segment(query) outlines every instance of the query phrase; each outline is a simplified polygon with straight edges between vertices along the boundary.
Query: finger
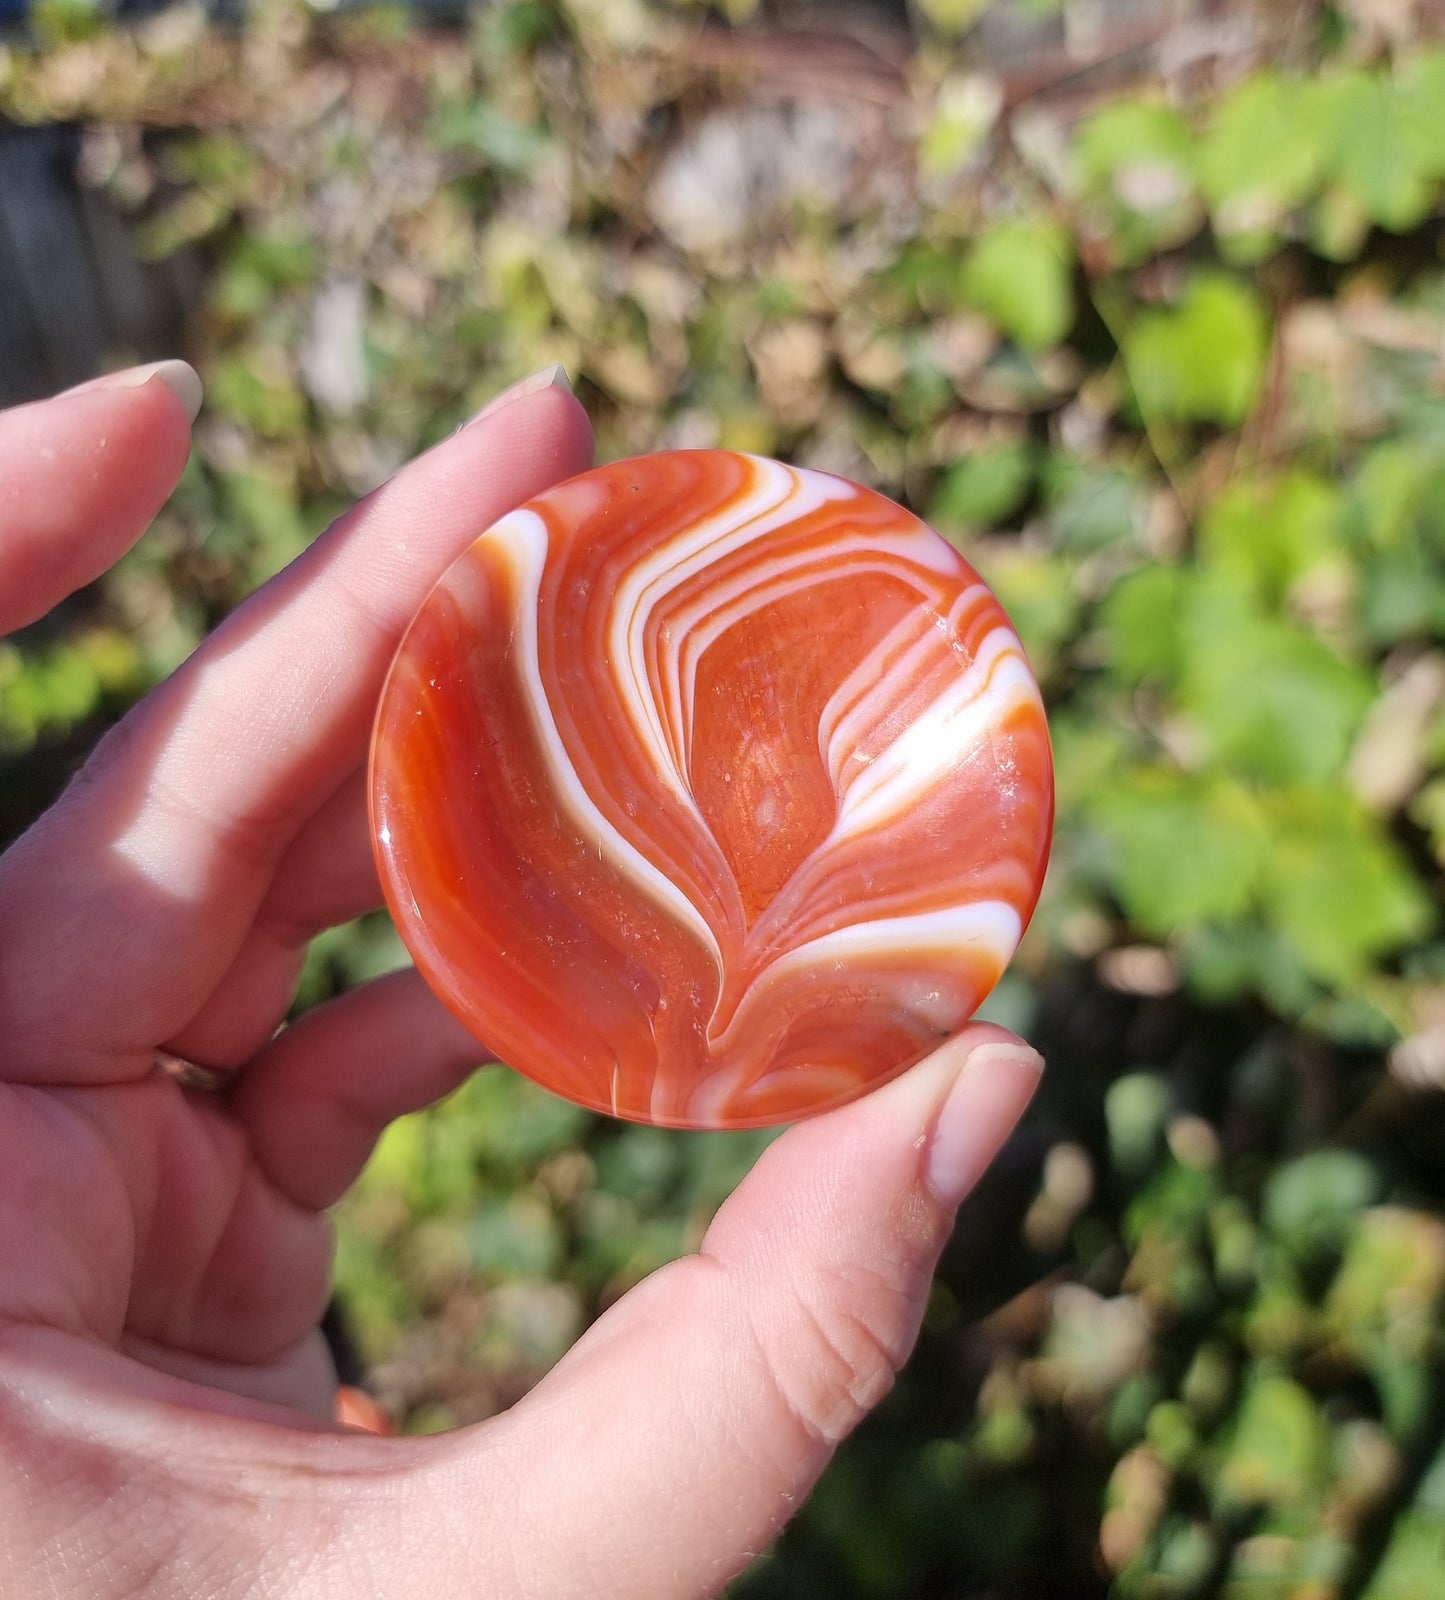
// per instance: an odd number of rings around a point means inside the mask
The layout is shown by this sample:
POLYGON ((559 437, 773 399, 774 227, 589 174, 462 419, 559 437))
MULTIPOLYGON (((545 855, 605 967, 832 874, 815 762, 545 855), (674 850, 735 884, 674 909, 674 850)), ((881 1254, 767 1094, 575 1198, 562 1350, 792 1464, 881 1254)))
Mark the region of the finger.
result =
POLYGON ((363 768, 355 770, 302 828, 277 864, 271 883, 235 957, 195 1017, 168 1042, 177 1055, 220 1068, 240 1066, 254 1056, 276 1032, 291 1007, 311 940, 322 931, 346 923, 381 905, 382 895, 371 842, 366 797, 366 774, 363 768))
POLYGON ((438 1001, 415 970, 382 977, 313 1011, 275 1038, 247 1068, 233 1092, 233 1108, 246 1124, 254 1157, 271 1184, 298 1206, 319 1210, 334 1204, 356 1179, 385 1127, 400 1116, 434 1103, 457 1088, 489 1056, 484 1048, 438 1001))
POLYGON ((331 1420, 336 1414, 338 1387, 335 1366, 320 1328, 315 1326, 293 1346, 266 1362, 238 1360, 222 1361, 177 1349, 128 1333, 121 1336, 119 1350, 155 1373, 167 1373, 210 1390, 252 1399, 268 1406, 281 1406, 321 1420, 331 1420))
POLYGON ((664 1268, 613 1308, 525 1401, 491 1424, 434 1440, 384 1527, 370 1527, 397 1576, 388 1593, 485 1592, 566 1597, 625 1592, 631 1600, 673 1600, 713 1594, 767 1544, 797 1508, 842 1438, 886 1392, 914 1344, 934 1268, 957 1206, 1005 1140, 1039 1082, 1039 1058, 997 1028, 971 1027, 918 1067, 863 1100, 788 1131, 765 1155, 715 1220, 698 1255, 664 1268))
POLYGON ((189 452, 190 428, 202 401, 200 379, 184 362, 172 361, 113 375, 45 401, 0 412, 0 635, 30 623, 111 566, 140 536, 175 487, 189 452))
POLYGON ((294 1203, 268 1183, 251 1156, 245 1133, 221 1098, 186 1094, 157 1074, 142 1081, 45 1093, 10 1089, 5 1108, 35 1123, 37 1138, 19 1140, 20 1171, 6 1176, 26 1197, 41 1197, 29 1210, 31 1250, 11 1249, 17 1266, 0 1285, 0 1320, 33 1321, 113 1344, 125 1333, 159 1347, 215 1361, 257 1365, 277 1360, 317 1325, 328 1298, 333 1241, 329 1218, 294 1203), (77 1232, 62 1189, 83 1183, 98 1226, 77 1232))
POLYGON ((404 627, 434 581, 456 555, 502 513, 591 461, 591 434, 584 413, 565 389, 518 387, 507 403, 421 458, 332 527, 307 552, 230 617, 184 667, 119 725, 54 809, 0 862, 0 895, 8 909, 0 937, 0 1006, 11 1026, 0 1046, 0 1068, 38 1082, 102 1080, 149 1071, 151 1049, 178 1036, 231 965, 289 843, 363 756, 379 686, 404 627))

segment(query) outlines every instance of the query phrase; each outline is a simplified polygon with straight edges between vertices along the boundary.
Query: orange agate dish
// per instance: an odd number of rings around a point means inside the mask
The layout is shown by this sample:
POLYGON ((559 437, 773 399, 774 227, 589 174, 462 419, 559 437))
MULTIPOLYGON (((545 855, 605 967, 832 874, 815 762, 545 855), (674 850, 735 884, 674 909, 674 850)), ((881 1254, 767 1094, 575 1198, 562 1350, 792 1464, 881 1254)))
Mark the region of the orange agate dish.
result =
POLYGON ((485 531, 437 584, 408 630, 384 688, 372 749, 369 803, 382 885, 397 925, 427 982, 489 1051, 553 1091, 607 1114, 674 1127, 741 1128, 791 1120, 844 1103, 911 1066, 969 1019, 1011 958, 1039 894, 1052 833, 1053 789, 1049 737, 1038 689, 1004 611, 965 559, 915 517, 871 490, 816 472, 720 451, 677 451, 601 467, 555 487, 485 531))

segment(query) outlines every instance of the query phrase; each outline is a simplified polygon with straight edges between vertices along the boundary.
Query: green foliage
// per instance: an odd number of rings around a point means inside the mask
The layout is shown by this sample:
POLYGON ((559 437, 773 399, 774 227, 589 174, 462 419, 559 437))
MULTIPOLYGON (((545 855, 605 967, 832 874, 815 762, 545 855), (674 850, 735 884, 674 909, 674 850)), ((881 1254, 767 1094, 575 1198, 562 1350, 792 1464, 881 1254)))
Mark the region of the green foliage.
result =
POLYGON ((1370 960, 1424 934, 1434 921, 1430 898, 1415 880, 1397 851, 1345 795, 1302 790, 1280 796, 1275 844, 1265 875, 1263 889, 1269 916, 1309 972, 1326 982, 1350 983, 1367 973, 1370 960))
POLYGON ((546 129, 510 121, 485 102, 465 99, 440 105, 435 114, 432 137, 441 149, 476 151, 493 167, 503 173, 524 173, 547 147, 546 129))
POLYGON ((1242 424, 1254 406, 1263 374, 1268 330, 1264 311, 1256 294, 1236 279, 1206 271, 1193 277, 1176 310, 1143 310, 1125 340, 1124 353, 1139 405, 1146 419, 1215 423, 1227 427, 1242 424))
POLYGON ((29 19, 37 37, 43 44, 52 49, 98 37, 104 32, 106 14, 91 0, 37 0, 37 4, 30 10, 29 19))
POLYGON ((1073 252, 1068 235, 1061 229, 1044 221, 1028 222, 1000 221, 990 226, 965 252, 959 274, 959 293, 964 303, 985 313, 1007 334, 1027 350, 1046 348, 1058 342, 1068 332, 1075 315, 1072 281, 1073 252))
POLYGON ((0 641, 0 755, 8 749, 28 750, 38 739, 66 734, 106 708, 115 709, 128 703, 146 683, 141 658, 133 640, 113 628, 93 627, 33 650, 0 641))
POLYGON ((955 36, 966 31, 991 4, 994 0, 919 0, 919 10, 931 25, 945 35, 955 36))
POLYGON ((1225 1498, 1242 1505, 1270 1505, 1283 1508, 1308 1503, 1319 1491, 1327 1467, 1328 1429, 1312 1397, 1298 1384, 1282 1376, 1262 1375, 1247 1391, 1234 1422, 1220 1474, 1219 1487, 1225 1498))
POLYGON ((1107 873, 1131 919, 1143 931, 1160 938, 1205 922, 1241 919, 1248 912, 1269 843, 1256 806, 1243 788, 1228 783, 1198 784, 1164 769, 1139 768, 1122 774, 1113 785, 1100 789, 1089 807, 1113 852, 1107 873))
POLYGON ((1356 1152, 1334 1148, 1311 1153, 1278 1168, 1265 1186, 1262 1209, 1264 1222, 1285 1247, 1303 1260, 1321 1251, 1337 1253, 1365 1208, 1381 1196, 1382 1179, 1374 1164, 1356 1152))
POLYGON ((1076 138, 1075 155, 1087 229, 1104 244, 1114 264, 1133 265, 1159 250, 1182 242, 1197 230, 1202 219, 1194 171, 1194 142, 1186 119, 1174 108, 1154 99, 1124 99, 1102 105, 1085 120, 1076 138))
POLYGON ((948 534, 972 532, 1000 523, 1019 509, 1033 487, 1038 453, 1028 440, 1021 440, 987 447, 958 461, 944 475, 928 509, 929 524, 948 534))
POLYGON ((1440 1575, 1445 1558, 1445 1528, 1439 1518, 1412 1512, 1402 1517, 1394 1532, 1383 1558, 1363 1595, 1363 1600, 1433 1600, 1439 1589, 1440 1575))
POLYGON ((1319 136, 1306 82, 1261 70, 1222 97, 1207 116, 1196 158, 1197 179, 1224 247, 1235 261, 1256 259, 1276 245, 1285 218, 1308 199, 1318 186, 1322 162, 1319 136))
POLYGON ((1230 588, 1248 596, 1262 608, 1278 612, 1303 580, 1344 558, 1344 504, 1336 487, 1315 473, 1296 468, 1270 478, 1235 477, 1202 513, 1198 532, 1202 564, 1225 580, 1230 588))

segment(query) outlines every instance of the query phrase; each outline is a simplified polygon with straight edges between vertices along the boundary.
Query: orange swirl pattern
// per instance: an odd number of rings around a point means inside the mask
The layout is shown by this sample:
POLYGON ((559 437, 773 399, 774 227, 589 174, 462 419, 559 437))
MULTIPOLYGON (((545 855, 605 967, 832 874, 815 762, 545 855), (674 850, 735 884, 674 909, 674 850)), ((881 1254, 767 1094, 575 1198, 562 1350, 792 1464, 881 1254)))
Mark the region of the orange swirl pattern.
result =
POLYGON ((689 450, 606 466, 556 487, 486 531, 444 576, 410 627, 385 688, 373 743, 370 803, 382 884, 401 933, 431 986, 496 1055, 558 1093, 604 1112, 663 1125, 717 1128, 767 1125, 836 1106, 913 1064, 971 1016, 1010 959, 1040 890, 1053 822, 1052 765, 1042 704, 1019 643, 1001 608, 969 564, 917 519, 877 494, 823 474, 724 452, 689 450))

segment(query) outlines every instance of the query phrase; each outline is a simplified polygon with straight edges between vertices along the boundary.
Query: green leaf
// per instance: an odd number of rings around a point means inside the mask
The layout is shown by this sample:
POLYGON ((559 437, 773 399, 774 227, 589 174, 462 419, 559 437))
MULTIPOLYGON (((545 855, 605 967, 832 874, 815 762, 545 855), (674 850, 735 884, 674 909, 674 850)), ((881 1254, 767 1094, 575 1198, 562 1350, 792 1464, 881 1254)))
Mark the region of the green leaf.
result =
POLYGON ((1147 1185, 1135 1196, 1124 1217, 1124 1235, 1139 1251, 1134 1264, 1134 1277, 1152 1276, 1143 1271, 1143 1251, 1151 1240, 1161 1247, 1155 1254, 1166 1269, 1165 1275, 1154 1274, 1155 1287, 1162 1288, 1166 1277, 1174 1274, 1181 1264, 1199 1259, 1186 1247, 1204 1242, 1208 1219, 1219 1192, 1219 1178, 1213 1169, 1187 1166, 1171 1158, 1155 1173, 1147 1185))
POLYGON ((1144 415, 1186 422, 1212 422, 1228 427, 1240 425, 1252 410, 1264 372, 1268 341, 1268 321, 1256 293, 1237 279, 1215 272, 1200 272, 1192 279, 1178 310, 1149 310, 1141 313, 1124 340, 1126 365, 1144 415))
POLYGON ((1220 578, 1191 585, 1181 612, 1181 636, 1185 667, 1180 703, 1209 737, 1216 758, 1234 770, 1268 779, 1330 779, 1340 773, 1356 729, 1374 697, 1374 682, 1363 670, 1340 659, 1314 637, 1293 625, 1258 615, 1236 587, 1220 578))
POLYGON ((666 1129, 628 1126, 619 1130, 615 1138, 603 1146, 597 1157, 598 1184, 604 1189, 634 1198, 665 1193, 678 1180, 682 1151, 677 1135, 666 1129))
MULTIPOLYGON (((167 149, 167 164, 173 177, 210 188, 240 194, 253 183, 261 168, 258 152, 243 138, 233 134, 212 134, 179 138, 167 149)), ((239 238, 235 245, 235 254, 244 254, 254 241, 239 238)))
POLYGON ((584 1109, 544 1090, 506 1068, 494 1067, 474 1074, 459 1093, 446 1103, 446 1113, 463 1128, 472 1147, 489 1161, 521 1171, 529 1170, 547 1157, 577 1143, 594 1120, 584 1109))
POLYGON ((1368 541, 1379 550, 1398 549, 1420 533, 1445 548, 1445 458, 1433 441, 1407 436, 1385 440, 1368 449, 1353 477, 1352 492, 1368 541))
POLYGON ((1193 176, 1193 139, 1184 118, 1170 106, 1154 100, 1123 100, 1105 105, 1086 120, 1077 134, 1075 153, 1081 192, 1091 228, 1106 237, 1114 260, 1130 265, 1156 251, 1179 243, 1197 230, 1202 217, 1193 176))
POLYGON ((548 146, 549 136, 544 125, 517 123, 505 117, 484 101, 447 101, 436 108, 433 120, 433 138, 440 149, 475 151, 504 173, 516 174, 525 173, 548 146))
POLYGON ((975 240, 964 258, 959 277, 959 292, 964 303, 984 313, 1021 346, 1029 351, 1055 346, 1071 328, 1075 317, 1072 246, 1065 231, 1048 221, 1004 221, 993 224, 975 240))
POLYGON ((1038 552, 1015 547, 990 549, 986 578, 1010 617, 1037 675, 1046 676, 1059 646, 1076 632, 1081 605, 1070 566, 1057 559, 1050 559, 1038 552))
POLYGON ((1165 1126, 1171 1110, 1171 1094, 1167 1085, 1156 1073, 1129 1073, 1115 1081, 1105 1093, 1104 1108, 1111 1159, 1117 1171, 1136 1180, 1153 1166, 1164 1147, 1165 1126))
POLYGON ((1427 1363, 1388 1344, 1376 1344, 1369 1360, 1368 1372, 1379 1398, 1381 1419, 1393 1438, 1409 1446, 1419 1440, 1423 1423, 1427 1423, 1436 1402, 1436 1369, 1433 1363, 1427 1363))
POLYGON ((1076 157, 1082 179, 1089 189, 1116 184, 1119 174, 1135 162, 1165 163, 1178 169, 1187 182, 1195 143, 1185 120, 1176 110, 1159 100, 1124 100, 1105 104, 1083 121, 1076 138, 1076 157))
POLYGON ((1312 1395, 1284 1376, 1268 1375, 1257 1379, 1245 1394, 1219 1475, 1220 1488, 1235 1502, 1250 1505, 1296 1506, 1316 1492, 1327 1474, 1329 1442, 1328 1427, 1312 1395))
POLYGON ((1056 454, 1045 459, 1042 477, 1050 529, 1059 548, 1086 554, 1135 537, 1142 519, 1140 487, 1137 476, 1122 467, 1104 465, 1056 454))
POLYGON ((510 0, 497 8, 493 15, 482 18, 487 40, 500 54, 527 54, 557 35, 561 24, 560 15, 544 0, 510 0))
POLYGON ((312 535, 295 501, 293 488, 260 472, 242 470, 226 473, 221 479, 221 522, 214 541, 223 547, 229 540, 247 553, 245 569, 249 581, 258 584, 278 572, 304 549, 312 535))
POLYGON ((1321 139, 1324 170, 1329 178, 1343 187, 1358 204, 1365 218, 1396 233, 1414 227, 1429 213, 1434 198, 1416 124, 1404 115, 1391 79, 1376 69, 1354 68, 1331 72, 1310 86, 1311 108, 1321 139))
POLYGON ((108 23, 106 11, 92 0, 37 0, 29 12, 29 23, 37 38, 49 49, 58 53, 67 45, 97 39, 104 36, 108 23))
POLYGON ((1378 1166, 1365 1156, 1348 1149, 1323 1149, 1304 1155, 1279 1168, 1268 1181, 1262 1199, 1261 1214, 1266 1227, 1294 1256, 1307 1258, 1323 1251, 1335 1251, 1343 1245, 1360 1214, 1383 1195, 1383 1182, 1378 1166))
POLYGON ((1402 1207, 1380 1207, 1365 1213, 1351 1236, 1345 1255, 1326 1297, 1325 1308, 1341 1339, 1360 1349, 1384 1342, 1413 1359, 1424 1360, 1431 1356, 1445 1284, 1445 1226, 1438 1218, 1402 1207))
POLYGON ((1180 619, 1184 599, 1193 575, 1178 568, 1159 564, 1141 567, 1123 577, 1111 588, 1100 609, 1101 634, 1112 673, 1131 686, 1155 675, 1172 680, 1179 676, 1184 659, 1180 635, 1180 619))
POLYGON ((966 32, 991 5, 994 0, 918 0, 919 11, 938 32, 950 37, 956 37, 966 32))
POLYGON ((1422 177, 1445 179, 1445 118, 1440 114, 1445 102, 1445 49, 1423 50, 1415 49, 1398 64, 1395 77, 1395 108, 1399 138, 1411 150, 1416 169, 1422 177))
POLYGON ((1358 610, 1360 625, 1370 642, 1387 647, 1411 639, 1432 640, 1445 631, 1445 568, 1439 558, 1415 542, 1389 551, 1365 563, 1361 571, 1358 610))
POLYGON ((1343 499, 1338 489, 1320 478, 1302 471, 1290 471, 1273 480, 1242 478, 1231 481, 1206 510, 1200 524, 1199 545, 1202 563, 1270 607, 1277 607, 1300 578, 1342 550, 1343 499))
POLYGON ((390 1189, 410 1194, 427 1162, 427 1120, 424 1116, 414 1115, 399 1118, 389 1124, 379 1139, 368 1163, 363 1183, 367 1190, 390 1189))
POLYGON ((1160 1529, 1157 1568, 1161 1582, 1167 1586, 1163 1592, 1175 1595, 1199 1594, 1217 1560, 1218 1536, 1207 1524, 1175 1513, 1166 1518, 1160 1529))
MULTIPOLYGON (((212 412, 240 422, 265 438, 282 439, 303 434, 307 415, 306 399, 292 373, 276 362, 250 358, 251 352, 240 353, 212 365, 207 376, 207 402, 212 412)), ((248 475, 243 468, 233 474, 237 479, 248 475)))
POLYGON ((1083 812, 1084 808, 1103 786, 1115 779, 1129 747, 1122 731, 1114 721, 1096 715, 1080 714, 1077 708, 1061 709, 1051 720, 1055 773, 1061 811, 1072 817, 1083 812))
POLYGON ((958 462, 945 475, 926 515, 931 525, 945 533, 975 530, 1002 522, 1020 507, 1032 489, 1038 452, 1032 442, 1026 439, 989 446, 958 462))
POLYGON ((1377 822, 1341 790, 1295 790, 1276 796, 1270 801, 1272 845, 1266 860, 1262 892, 1267 917, 1294 948, 1309 971, 1326 982, 1345 983, 1357 980, 1375 959, 1426 933, 1434 921, 1432 901, 1377 822))
POLYGON ((1222 244, 1238 260, 1257 260, 1276 245, 1278 232, 1286 214, 1313 196, 1320 182, 1324 152, 1315 114, 1308 98, 1308 85, 1267 71, 1252 75, 1218 102, 1200 142, 1194 166, 1201 190, 1208 200, 1222 244))
POLYGON ((473 1211, 466 1234, 473 1266, 492 1277, 545 1277, 556 1273, 563 1256, 564 1242, 559 1223, 546 1202, 535 1194, 525 1192, 484 1200, 473 1211))
POLYGON ((1322 990, 1318 981, 1311 977, 1291 943, 1274 929, 1251 923, 1195 929, 1182 943, 1185 968, 1191 988, 1201 999, 1217 1004, 1253 991, 1283 1017, 1300 1018, 1321 1000, 1322 990))
POLYGON ((1090 819, 1110 845, 1110 882, 1134 925, 1147 934, 1163 938, 1195 923, 1243 916, 1250 904, 1268 846, 1255 802, 1232 780, 1195 781, 1162 769, 1136 769, 1101 787, 1086 805, 1090 819))
POLYGON ((1442 1574, 1445 1570, 1445 1517, 1408 1510, 1394 1522, 1386 1548, 1361 1596, 1361 1600, 1438 1600, 1442 1574))
MULTIPOLYGON (((890 302, 898 295, 928 315, 941 314, 951 308, 954 302, 957 276, 957 258, 953 251, 930 239, 910 239, 883 277, 890 302)), ((909 307, 898 308, 890 303, 876 310, 901 320, 910 314, 909 307)))
MULTIPOLYGON (((42 733, 65 733, 98 711, 107 686, 101 674, 107 665, 107 651, 87 649, 84 636, 79 640, 61 639, 41 650, 25 651, 8 644, 0 646, 0 749, 28 749, 42 733)), ((139 657, 130 646, 129 682, 139 687, 139 657)), ((115 665, 124 673, 127 664, 117 658, 115 665)), ((117 636, 123 650, 128 643, 122 636, 117 636)))
MULTIPOLYGON (((1203 1343, 1196 1351, 1179 1385, 1180 1397, 1196 1420, 1207 1423, 1220 1416, 1232 1401, 1236 1380, 1236 1363, 1231 1341, 1221 1338, 1203 1343)), ((1215 1237, 1215 1259, 1228 1261, 1228 1251, 1219 1249, 1220 1236, 1233 1244, 1228 1225, 1221 1229, 1216 1219, 1231 1206, 1233 1197, 1227 1197, 1216 1204, 1211 1215, 1211 1232, 1215 1237)))

